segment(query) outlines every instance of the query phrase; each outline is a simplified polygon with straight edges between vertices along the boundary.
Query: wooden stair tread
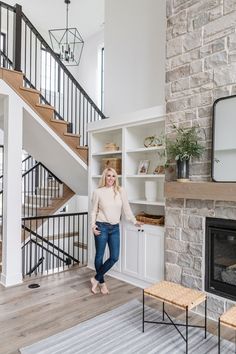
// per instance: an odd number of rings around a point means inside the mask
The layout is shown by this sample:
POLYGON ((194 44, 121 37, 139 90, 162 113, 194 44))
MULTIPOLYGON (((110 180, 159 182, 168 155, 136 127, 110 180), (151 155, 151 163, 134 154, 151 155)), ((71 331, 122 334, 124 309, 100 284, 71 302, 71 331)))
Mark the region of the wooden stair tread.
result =
POLYGON ((37 90, 32 88, 21 86, 20 87, 21 90, 30 92, 40 94, 38 95, 42 94, 37 90))
POLYGON ((52 119, 49 121, 53 122, 66 125, 66 126, 69 125, 69 122, 62 120, 56 119, 52 119))
POLYGON ((74 137, 78 138, 79 136, 80 138, 80 134, 66 133, 68 132, 64 133, 65 136, 74 137))
POLYGON ((88 146, 79 146, 79 145, 76 147, 77 149, 88 150, 88 146))
POLYGON ((21 75, 23 78, 24 74, 22 72, 6 68, 0 68, 2 73, 7 72, 13 73, 19 75, 21 75))
POLYGON ((48 110, 53 110, 54 112, 54 107, 51 106, 46 104, 37 103, 35 106, 41 108, 50 109, 48 110))
POLYGON ((76 246, 80 248, 87 249, 87 245, 84 243, 79 241, 75 241, 74 244, 74 246, 76 246))

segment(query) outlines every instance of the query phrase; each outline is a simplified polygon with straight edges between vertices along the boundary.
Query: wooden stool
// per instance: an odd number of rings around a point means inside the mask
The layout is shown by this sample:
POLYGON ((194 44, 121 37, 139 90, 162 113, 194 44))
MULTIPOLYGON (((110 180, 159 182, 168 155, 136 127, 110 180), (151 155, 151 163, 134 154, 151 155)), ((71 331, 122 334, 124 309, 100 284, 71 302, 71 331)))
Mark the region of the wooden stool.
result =
MULTIPOLYGON (((221 325, 223 325, 232 329, 236 330, 236 306, 231 307, 229 310, 219 317, 218 324, 218 353, 220 354, 220 337, 221 325)), ((236 343, 235 344, 236 346, 236 343)))
POLYGON ((144 333, 144 323, 154 323, 159 324, 174 325, 174 326, 186 343, 186 353, 188 353, 188 327, 196 327, 205 329, 205 339, 207 334, 207 298, 206 294, 197 290, 187 288, 181 285, 174 283, 166 281, 161 282, 143 290, 143 315, 142 330, 144 333), (163 303, 162 322, 149 321, 145 321, 145 295, 147 295, 157 299, 163 303), (189 325, 188 320, 188 311, 192 309, 198 305, 203 302, 205 302, 205 319, 204 326, 189 325), (185 310, 186 314, 186 323, 176 323, 171 319, 169 315, 165 310, 165 304, 169 304, 174 306, 180 309, 185 310), (178 328, 178 326, 182 326, 186 327, 186 335, 185 338, 178 328), (165 316, 166 315, 170 322, 164 322, 165 316))

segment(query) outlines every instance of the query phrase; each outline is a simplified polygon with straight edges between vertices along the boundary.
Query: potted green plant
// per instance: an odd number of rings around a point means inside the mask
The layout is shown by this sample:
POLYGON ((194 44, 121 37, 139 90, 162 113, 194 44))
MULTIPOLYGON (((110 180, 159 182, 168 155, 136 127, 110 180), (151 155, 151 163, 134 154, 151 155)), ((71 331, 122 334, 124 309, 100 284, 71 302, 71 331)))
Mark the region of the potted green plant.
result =
POLYGON ((183 128, 173 125, 173 131, 175 134, 175 139, 166 139, 166 146, 167 156, 168 160, 175 160, 177 164, 177 181, 189 181, 189 162, 191 157, 200 158, 204 150, 204 146, 199 143, 200 137, 199 133, 199 129, 196 125, 189 128, 183 128))

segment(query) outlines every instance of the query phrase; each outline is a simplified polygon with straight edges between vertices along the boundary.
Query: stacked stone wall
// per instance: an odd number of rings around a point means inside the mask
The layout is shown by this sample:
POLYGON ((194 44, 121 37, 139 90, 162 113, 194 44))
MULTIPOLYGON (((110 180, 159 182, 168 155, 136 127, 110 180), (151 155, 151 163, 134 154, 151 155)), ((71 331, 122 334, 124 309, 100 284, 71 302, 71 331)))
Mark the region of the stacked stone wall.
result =
MULTIPOLYGON (((166 56, 166 109, 167 113, 166 128, 167 134, 171 135, 173 123, 179 126, 185 126, 200 125, 202 140, 206 147, 206 151, 201 159, 192 161, 190 168, 190 175, 193 180, 210 180, 211 158, 212 110, 213 103, 217 98, 236 94, 236 0, 166 0, 167 6, 167 33, 166 56)), ((167 199, 166 204, 165 260, 165 278, 193 288, 204 289, 205 267, 205 216, 236 219, 236 203, 178 199, 167 199)), ((215 296, 209 296, 209 316, 215 319, 232 303, 228 300, 215 296)))

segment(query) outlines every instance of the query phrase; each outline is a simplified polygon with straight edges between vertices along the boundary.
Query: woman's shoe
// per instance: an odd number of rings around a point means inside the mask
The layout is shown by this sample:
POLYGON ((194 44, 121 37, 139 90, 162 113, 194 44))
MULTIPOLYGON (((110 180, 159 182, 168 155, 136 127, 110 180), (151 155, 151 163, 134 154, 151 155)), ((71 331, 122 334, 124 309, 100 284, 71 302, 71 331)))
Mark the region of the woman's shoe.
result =
POLYGON ((109 291, 105 282, 101 284, 99 284, 101 293, 104 295, 110 294, 109 293, 109 291))
POLYGON ((98 282, 93 276, 90 280, 92 287, 91 286, 91 291, 93 294, 97 294, 97 290, 98 282))

